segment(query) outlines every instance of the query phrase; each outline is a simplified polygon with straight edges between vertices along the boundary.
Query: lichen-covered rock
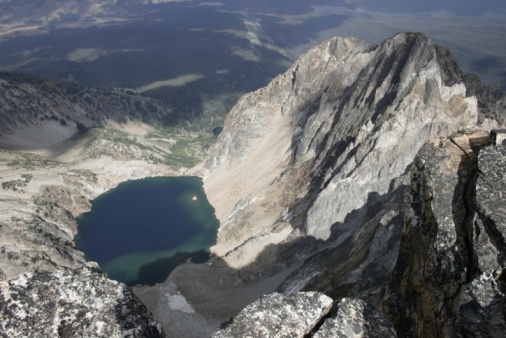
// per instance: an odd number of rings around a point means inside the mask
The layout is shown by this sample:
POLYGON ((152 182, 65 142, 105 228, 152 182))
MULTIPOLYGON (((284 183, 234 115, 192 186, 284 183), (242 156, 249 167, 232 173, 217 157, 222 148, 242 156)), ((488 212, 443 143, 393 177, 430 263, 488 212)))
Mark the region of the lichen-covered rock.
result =
POLYGON ((374 307, 366 303, 362 300, 354 298, 343 298, 337 303, 338 310, 337 315, 331 318, 327 318, 323 324, 313 336, 315 338, 327 338, 334 337, 338 338, 379 337, 386 338, 397 337, 393 325, 383 318, 374 307))
POLYGON ((311 331, 316 325, 330 310, 333 302, 331 298, 317 292, 302 292, 287 296, 277 293, 266 295, 249 305, 244 309, 223 328, 214 334, 212 338, 263 337, 289 337, 293 338, 298 337, 303 337, 311 331))
POLYGON ((461 297, 456 327, 457 332, 463 337, 473 336, 478 337, 502 337, 506 336, 506 214, 506 146, 489 146, 480 150, 478 158, 479 174, 476 181, 475 213, 474 230, 472 238, 472 263, 471 270, 473 274, 472 279, 465 287, 461 297))
POLYGON ((75 269, 66 268, 52 273, 48 272, 25 273, 17 277, 0 283, 0 335, 8 337, 166 337, 154 318, 132 292, 131 289, 120 283, 110 280, 101 272, 95 263, 89 263, 75 269))
POLYGON ((398 259, 387 291, 382 302, 382 313, 393 322, 399 335, 409 337, 436 337, 469 336, 490 337, 503 336, 506 331, 505 319, 506 315, 504 288, 504 269, 506 222, 505 202, 506 186, 506 152, 504 147, 486 146, 488 140, 480 134, 473 134, 444 139, 433 140, 422 147, 414 162, 411 174, 411 187, 406 199, 404 225, 398 259))

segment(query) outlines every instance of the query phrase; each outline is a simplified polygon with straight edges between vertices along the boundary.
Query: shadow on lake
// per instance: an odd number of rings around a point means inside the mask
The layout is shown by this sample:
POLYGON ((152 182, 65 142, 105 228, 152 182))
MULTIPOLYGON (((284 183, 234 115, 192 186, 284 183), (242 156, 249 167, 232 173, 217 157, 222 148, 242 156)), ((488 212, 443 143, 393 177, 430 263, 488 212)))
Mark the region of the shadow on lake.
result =
POLYGON ((209 249, 215 242, 219 223, 214 214, 214 209, 208 202, 203 189, 202 180, 197 177, 159 177, 126 182, 94 199, 91 212, 80 215, 77 219, 79 226, 75 241, 78 249, 84 252, 87 261, 96 261, 109 277, 131 286, 139 284, 153 285, 159 282, 163 282, 176 266, 189 259, 195 263, 204 263, 209 257, 209 249))

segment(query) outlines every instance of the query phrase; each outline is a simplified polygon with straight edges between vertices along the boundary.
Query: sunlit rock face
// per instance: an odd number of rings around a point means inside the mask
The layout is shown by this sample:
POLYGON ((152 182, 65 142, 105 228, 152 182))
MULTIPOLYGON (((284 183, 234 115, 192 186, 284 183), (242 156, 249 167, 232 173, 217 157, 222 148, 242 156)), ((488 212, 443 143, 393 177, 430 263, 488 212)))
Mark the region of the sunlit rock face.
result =
POLYGON ((401 210, 411 164, 421 146, 430 138, 450 135, 459 130, 475 126, 478 118, 477 98, 468 93, 463 76, 448 51, 434 44, 423 34, 403 33, 394 36, 377 47, 353 38, 334 38, 314 47, 298 59, 287 72, 277 77, 266 87, 243 97, 229 114, 217 145, 206 161, 204 186, 221 222, 217 245, 211 250, 246 279, 295 262, 306 262, 284 282, 280 290, 291 293, 304 289, 325 291, 334 295, 361 294, 375 298, 379 285, 387 281, 395 263, 402 224, 401 210))
POLYGON ((75 269, 63 269, 52 273, 48 272, 39 272, 23 274, 18 277, 0 283, 0 335, 10 337, 166 337, 154 318, 128 287, 123 284, 107 279, 100 271, 95 263, 89 263, 75 269))

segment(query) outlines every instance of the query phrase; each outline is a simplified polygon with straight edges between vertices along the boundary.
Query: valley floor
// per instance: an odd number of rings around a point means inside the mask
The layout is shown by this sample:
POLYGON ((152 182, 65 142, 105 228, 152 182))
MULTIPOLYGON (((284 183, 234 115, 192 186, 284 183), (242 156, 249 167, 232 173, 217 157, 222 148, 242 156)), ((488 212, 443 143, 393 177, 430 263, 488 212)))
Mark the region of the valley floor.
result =
MULTIPOLYGON (((94 129, 79 137, 65 141, 45 149, 15 150, 0 150, 0 234, 2 238, 0 260, 0 279, 8 279, 21 273, 38 269, 53 270, 60 266, 75 266, 84 262, 83 254, 74 248, 73 238, 77 231, 76 217, 81 214, 90 210, 92 200, 99 195, 125 181, 157 176, 173 176, 185 174, 187 167, 166 165, 172 156, 171 148, 179 142, 177 138, 166 138, 161 143, 156 136, 154 129, 144 124, 132 122, 124 125, 112 125, 102 129, 94 129)), ((185 151, 196 152, 190 144, 185 151)), ((190 161, 196 161, 199 157, 192 157, 190 161)))

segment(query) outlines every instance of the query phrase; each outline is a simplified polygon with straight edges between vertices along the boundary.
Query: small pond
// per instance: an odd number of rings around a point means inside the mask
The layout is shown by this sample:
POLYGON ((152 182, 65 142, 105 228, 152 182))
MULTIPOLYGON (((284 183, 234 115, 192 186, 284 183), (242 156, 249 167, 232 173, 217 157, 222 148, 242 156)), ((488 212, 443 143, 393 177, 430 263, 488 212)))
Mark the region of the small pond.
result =
POLYGON ((214 209, 207 200, 200 177, 172 177, 150 178, 126 182, 96 198, 93 202, 92 211, 81 215, 77 218, 78 232, 74 239, 78 249, 84 252, 87 260, 97 262, 110 278, 120 281, 130 286, 139 284, 150 285, 164 281, 175 267, 189 258, 195 263, 204 263, 209 257, 209 248, 215 244, 219 223, 215 216, 214 209))

